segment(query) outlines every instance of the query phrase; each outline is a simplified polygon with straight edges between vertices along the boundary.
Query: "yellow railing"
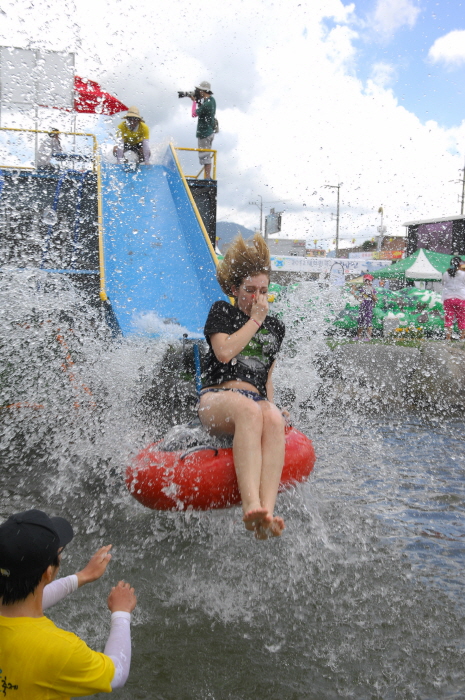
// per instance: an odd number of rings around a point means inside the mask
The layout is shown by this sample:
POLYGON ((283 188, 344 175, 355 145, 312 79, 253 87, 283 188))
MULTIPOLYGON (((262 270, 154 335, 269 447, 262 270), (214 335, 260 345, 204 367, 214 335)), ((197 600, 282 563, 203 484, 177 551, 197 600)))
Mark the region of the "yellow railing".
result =
POLYGON ((217 267, 218 265, 218 259, 202 218, 196 204, 179 161, 176 150, 199 150, 197 149, 183 149, 175 147, 174 145, 170 143, 170 148, 187 193, 195 214, 204 236, 208 246, 214 262, 217 267))
MULTIPOLYGON (((59 131, 58 134, 63 135, 78 136, 92 138, 93 142, 93 154, 92 159, 94 166, 93 165, 94 172, 96 169, 97 150, 98 148, 97 140, 94 134, 81 132, 77 132, 59 131)), ((7 131, 40 134, 50 134, 50 129, 46 130, 4 127, 0 127, 0 131, 7 131)), ((32 170, 37 169, 33 166, 24 166, 0 165, 0 168, 10 168, 28 170, 32 170)), ((71 155, 70 158, 72 160, 71 155)))
MULTIPOLYGON (((102 301, 107 300, 105 274, 103 236, 102 192, 101 183, 101 172, 100 157, 98 151, 98 144, 96 136, 92 133, 60 131, 58 133, 64 135, 88 137, 92 139, 93 145, 93 152, 92 156, 93 170, 96 174, 97 180, 97 202, 98 224, 99 270, 100 284, 99 296, 102 301)), ((0 131, 6 131, 21 132, 39 134, 49 134, 50 130, 27 129, 8 127, 0 127, 0 131)), ((7 168, 17 170, 35 170, 35 167, 22 166, 0 165, 0 168, 7 168)))
MULTIPOLYGON (((176 147, 172 147, 177 151, 205 152, 213 153, 213 180, 217 179, 216 173, 217 167, 217 151, 212 149, 190 148, 176 147)), ((185 175, 186 178, 198 179, 202 172, 204 172, 205 166, 203 166, 199 172, 195 175, 185 175)))

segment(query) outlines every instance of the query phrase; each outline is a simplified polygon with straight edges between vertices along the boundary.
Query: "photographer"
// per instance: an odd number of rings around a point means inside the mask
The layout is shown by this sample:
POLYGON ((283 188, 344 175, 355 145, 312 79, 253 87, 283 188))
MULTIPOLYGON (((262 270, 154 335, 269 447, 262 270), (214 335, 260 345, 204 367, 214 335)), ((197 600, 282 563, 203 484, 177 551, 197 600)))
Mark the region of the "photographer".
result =
MULTIPOLYGON (((212 95, 211 86, 209 82, 203 81, 196 88, 196 92, 204 102, 199 102, 195 95, 189 94, 193 102, 192 117, 198 117, 196 136, 198 140, 198 148, 207 149, 211 149, 216 126, 216 121, 215 117, 216 111, 216 102, 212 95)), ((199 152, 199 162, 204 167, 205 179, 211 179, 211 166, 212 154, 207 152, 199 152)))

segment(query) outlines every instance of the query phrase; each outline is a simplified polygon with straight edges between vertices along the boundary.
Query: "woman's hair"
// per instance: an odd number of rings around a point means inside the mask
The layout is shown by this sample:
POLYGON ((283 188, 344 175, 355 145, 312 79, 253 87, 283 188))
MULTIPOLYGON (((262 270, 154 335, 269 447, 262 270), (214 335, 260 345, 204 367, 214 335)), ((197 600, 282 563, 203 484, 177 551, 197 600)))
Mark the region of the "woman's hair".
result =
POLYGON ((462 262, 463 262, 460 256, 456 256, 452 257, 450 262, 450 266, 447 271, 448 273, 451 277, 455 277, 457 271, 462 262))
POLYGON ((267 244, 261 235, 256 233, 253 238, 251 244, 247 244, 244 240, 241 235, 237 236, 228 249, 223 260, 219 265, 217 271, 217 279, 222 289, 228 296, 232 296, 232 287, 239 287, 245 278, 263 274, 270 278, 271 265, 270 254, 267 244))

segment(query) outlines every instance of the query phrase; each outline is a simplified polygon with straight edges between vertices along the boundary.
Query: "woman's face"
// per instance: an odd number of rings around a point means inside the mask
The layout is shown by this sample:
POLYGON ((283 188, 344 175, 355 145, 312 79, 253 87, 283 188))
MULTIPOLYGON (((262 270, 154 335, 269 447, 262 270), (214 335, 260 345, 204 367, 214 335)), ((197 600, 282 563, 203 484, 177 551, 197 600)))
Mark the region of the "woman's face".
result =
POLYGON ((264 274, 260 274, 255 276, 245 278, 238 288, 232 287, 233 296, 236 298, 238 308, 249 316, 250 314, 253 303, 258 299, 260 294, 268 296, 269 278, 264 274))

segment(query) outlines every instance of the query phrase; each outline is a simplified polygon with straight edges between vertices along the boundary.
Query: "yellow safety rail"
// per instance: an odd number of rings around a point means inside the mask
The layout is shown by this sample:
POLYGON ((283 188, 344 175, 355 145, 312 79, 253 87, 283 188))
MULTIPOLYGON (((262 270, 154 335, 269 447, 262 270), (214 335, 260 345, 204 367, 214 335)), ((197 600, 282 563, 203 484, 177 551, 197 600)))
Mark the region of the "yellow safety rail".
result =
MULTIPOLYGON (((187 151, 208 152, 213 154, 213 180, 217 179, 216 175, 217 163, 217 151, 212 149, 191 148, 175 147, 174 148, 179 151, 187 151)), ((204 170, 203 166, 200 171, 195 175, 185 175, 186 178, 198 179, 201 174, 204 170)))
MULTIPOLYGON (((175 150, 200 150, 198 149, 185 149, 177 148, 170 142, 170 148, 188 196, 194 210, 195 214, 204 236, 215 264, 218 267, 218 260, 215 251, 205 227, 204 223, 191 192, 185 176, 183 172, 177 155, 175 150)), ((199 149, 203 151, 208 149, 199 149)))
MULTIPOLYGON (((101 175, 100 157, 98 153, 98 144, 96 136, 92 133, 60 131, 59 134, 74 136, 81 136, 91 138, 93 142, 93 169, 97 177, 97 197, 98 217, 99 259, 100 287, 99 296, 102 301, 107 300, 105 278, 104 252, 103 241, 103 225, 102 202, 101 175)), ((7 131, 22 132, 40 134, 48 134, 51 130, 24 129, 22 128, 0 127, 0 131, 7 131)), ((25 170, 36 170, 32 167, 18 166, 5 166, 0 165, 0 168, 18 169, 25 170)))

